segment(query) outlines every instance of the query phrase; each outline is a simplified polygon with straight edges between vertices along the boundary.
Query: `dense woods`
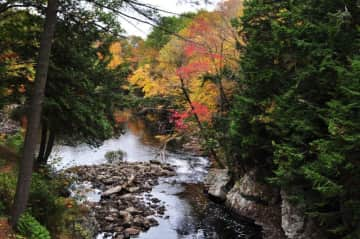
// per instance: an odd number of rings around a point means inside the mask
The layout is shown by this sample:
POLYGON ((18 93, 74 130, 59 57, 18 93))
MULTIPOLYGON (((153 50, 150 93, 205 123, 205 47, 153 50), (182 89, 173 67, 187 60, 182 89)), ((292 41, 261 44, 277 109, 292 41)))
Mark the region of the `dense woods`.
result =
POLYGON ((14 231, 29 238, 88 238, 76 220, 84 208, 64 193, 72 181, 62 175, 54 176, 54 171, 48 161, 55 143, 74 145, 85 143, 97 148, 105 140, 121 133, 129 113, 144 120, 164 149, 169 145, 179 145, 196 140, 212 163, 212 168, 228 168, 231 180, 227 186, 233 186, 249 172, 256 170, 256 180, 288 196, 292 204, 300 207, 326 239, 360 239, 360 126, 360 2, 349 0, 311 0, 297 1, 229 0, 220 2, 214 11, 205 10, 160 17, 161 10, 136 0, 62 1, 0 1, 0 117, 19 123, 15 131, 4 126, 0 131, 0 215, 11 220, 14 231), (140 20, 133 13, 139 14, 154 26, 146 39, 134 36, 123 36, 119 16, 140 20), (5 170, 11 164, 11 170, 5 170))

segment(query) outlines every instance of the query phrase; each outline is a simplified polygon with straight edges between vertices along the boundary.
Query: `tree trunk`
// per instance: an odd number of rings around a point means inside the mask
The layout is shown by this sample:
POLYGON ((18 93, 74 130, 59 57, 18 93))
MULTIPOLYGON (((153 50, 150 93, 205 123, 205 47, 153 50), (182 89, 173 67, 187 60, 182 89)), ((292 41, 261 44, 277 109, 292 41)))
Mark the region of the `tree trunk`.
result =
POLYGON ((41 136, 41 140, 40 147, 37 159, 37 163, 41 163, 39 162, 43 161, 44 156, 46 147, 48 132, 47 123, 45 122, 44 121, 42 125, 41 136))
POLYGON ((58 3, 57 0, 48 0, 44 29, 41 36, 39 52, 39 56, 36 68, 35 84, 30 107, 29 116, 29 120, 24 145, 23 156, 20 161, 18 179, 13 208, 11 214, 11 224, 13 228, 15 228, 19 218, 25 211, 29 196, 33 167, 33 163, 35 155, 36 144, 38 137, 41 115, 48 70, 50 56, 53 37, 55 29, 57 7, 58 3))
POLYGON ((42 165, 48 164, 47 163, 48 159, 52 151, 53 146, 55 141, 55 135, 54 131, 50 130, 50 133, 46 149, 45 154, 42 161, 42 165))
MULTIPOLYGON (((186 99, 192 110, 194 111, 194 107, 185 86, 184 79, 183 80, 180 76, 181 86, 181 88, 186 99)), ((207 136, 204 133, 204 128, 197 114, 195 113, 193 113, 195 118, 196 123, 197 121, 198 126, 200 129, 200 133, 204 140, 208 140, 207 136)), ((214 149, 213 148, 209 148, 210 152, 216 162, 220 168, 225 168, 225 167, 222 161, 218 158, 216 153, 214 149)))

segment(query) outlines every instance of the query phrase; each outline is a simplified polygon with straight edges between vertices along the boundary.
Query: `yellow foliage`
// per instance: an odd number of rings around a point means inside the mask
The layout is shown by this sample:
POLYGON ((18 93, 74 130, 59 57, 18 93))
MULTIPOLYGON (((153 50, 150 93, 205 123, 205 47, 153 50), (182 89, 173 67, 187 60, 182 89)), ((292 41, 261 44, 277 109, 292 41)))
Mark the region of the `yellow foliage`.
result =
POLYGON ((122 49, 121 42, 115 42, 110 45, 109 50, 112 56, 111 60, 108 66, 110 69, 114 69, 115 68, 121 64, 123 63, 122 54, 122 49))
POLYGON ((139 67, 129 79, 130 84, 141 88, 144 93, 145 97, 162 96, 170 95, 175 93, 174 90, 176 91, 176 87, 169 78, 157 77, 156 78, 152 76, 150 71, 152 67, 148 64, 145 65, 141 67, 139 67))

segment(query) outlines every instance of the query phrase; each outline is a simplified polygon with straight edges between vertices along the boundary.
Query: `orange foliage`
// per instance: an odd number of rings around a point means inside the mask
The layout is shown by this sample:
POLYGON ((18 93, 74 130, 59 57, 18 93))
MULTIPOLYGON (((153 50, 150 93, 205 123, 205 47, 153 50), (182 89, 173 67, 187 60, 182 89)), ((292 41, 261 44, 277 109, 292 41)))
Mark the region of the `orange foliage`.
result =
POLYGON ((110 45, 109 50, 112 56, 111 60, 108 66, 110 69, 114 69, 115 68, 121 64, 123 63, 122 54, 122 47, 120 42, 115 42, 110 45))

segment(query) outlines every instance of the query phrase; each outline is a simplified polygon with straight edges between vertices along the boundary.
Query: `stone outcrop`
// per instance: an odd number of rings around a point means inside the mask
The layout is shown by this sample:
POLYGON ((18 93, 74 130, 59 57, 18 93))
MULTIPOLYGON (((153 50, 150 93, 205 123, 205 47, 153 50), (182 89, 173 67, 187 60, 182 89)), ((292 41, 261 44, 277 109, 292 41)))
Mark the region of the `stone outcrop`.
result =
POLYGON ((226 190, 230 179, 227 170, 211 169, 206 180, 206 187, 209 195, 225 201, 226 206, 236 213, 254 220, 256 224, 262 226, 264 239, 323 239, 320 233, 309 218, 305 215, 304 208, 300 205, 296 206, 290 203, 289 198, 285 192, 277 189, 266 183, 262 183, 257 180, 256 176, 258 172, 254 170, 248 172, 238 181, 234 185, 230 190, 226 190))
POLYGON ((281 212, 278 197, 278 192, 268 185, 263 183, 260 183, 255 180, 256 171, 250 171, 241 178, 228 193, 226 197, 226 205, 238 214, 253 219, 255 223, 262 226, 264 238, 269 239, 286 239, 281 227, 281 212))
MULTIPOLYGON (((282 190, 281 195, 282 200, 281 203, 281 225, 284 232, 288 239, 323 239, 324 237, 314 224, 312 220, 305 216, 305 209, 304 205, 295 205, 290 202, 289 197, 286 192, 282 190)), ((296 193, 302 193, 300 191, 296 193)))
POLYGON ((227 190, 226 187, 230 180, 229 174, 227 169, 211 169, 208 173, 208 175, 205 182, 205 188, 209 195, 216 198, 222 200, 220 201, 225 201, 226 199, 227 190))

